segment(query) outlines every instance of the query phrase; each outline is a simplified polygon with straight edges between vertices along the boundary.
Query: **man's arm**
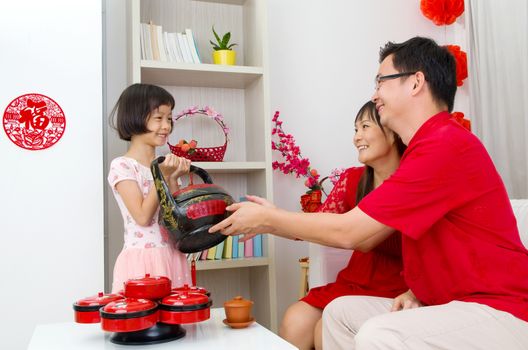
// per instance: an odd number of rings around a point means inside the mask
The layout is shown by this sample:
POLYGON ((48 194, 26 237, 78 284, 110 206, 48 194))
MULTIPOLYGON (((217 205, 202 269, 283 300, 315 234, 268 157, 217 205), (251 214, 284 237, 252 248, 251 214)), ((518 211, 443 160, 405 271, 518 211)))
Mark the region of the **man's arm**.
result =
POLYGON ((395 230, 370 217, 357 207, 344 214, 318 213, 296 213, 248 202, 232 204, 228 209, 234 212, 231 216, 211 228, 210 232, 218 231, 226 235, 237 235, 241 234, 250 235, 268 233, 287 238, 298 238, 308 241, 334 247, 349 249, 359 249, 365 251, 370 249, 388 237, 395 230))

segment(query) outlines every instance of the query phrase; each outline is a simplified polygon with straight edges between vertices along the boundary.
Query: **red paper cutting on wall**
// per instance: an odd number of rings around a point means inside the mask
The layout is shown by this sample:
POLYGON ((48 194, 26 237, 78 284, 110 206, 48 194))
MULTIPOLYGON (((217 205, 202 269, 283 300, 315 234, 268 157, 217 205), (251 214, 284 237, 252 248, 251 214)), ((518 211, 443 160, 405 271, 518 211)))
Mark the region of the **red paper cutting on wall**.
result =
POLYGON ((40 150, 48 148, 57 143, 63 135, 65 130, 66 122, 64 113, 60 106, 52 99, 44 95, 36 93, 32 93, 19 96, 9 103, 3 114, 3 124, 4 130, 10 140, 19 147, 30 150, 40 150))

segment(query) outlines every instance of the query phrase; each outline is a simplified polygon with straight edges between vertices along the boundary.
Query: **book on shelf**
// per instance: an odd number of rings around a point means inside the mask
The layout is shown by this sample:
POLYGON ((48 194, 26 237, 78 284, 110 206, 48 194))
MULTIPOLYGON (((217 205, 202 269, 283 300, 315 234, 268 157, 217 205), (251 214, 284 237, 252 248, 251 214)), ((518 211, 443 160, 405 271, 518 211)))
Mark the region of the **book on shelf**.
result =
POLYGON ((141 31, 140 42, 142 45, 142 53, 145 53, 144 54, 142 58, 148 60, 152 60, 153 58, 152 49, 151 38, 150 29, 150 25, 146 23, 141 23, 141 31))
POLYGON ((199 56, 197 47, 192 30, 187 28, 186 30, 185 28, 185 35, 189 49, 190 52, 194 63, 201 63, 201 61, 199 56))
POLYGON ((222 256, 223 259, 231 259, 233 256, 233 236, 228 236, 224 242, 225 242, 224 248, 222 256))
POLYGON ((184 62, 182 54, 179 46, 178 41, 176 34, 177 33, 167 33, 167 40, 170 51, 173 53, 174 58, 174 62, 178 62, 179 63, 184 62))
POLYGON ((216 249, 215 260, 221 260, 222 258, 225 244, 225 240, 221 242, 216 246, 216 249))
POLYGON ((208 249, 207 257, 207 260, 213 260, 215 259, 217 246, 215 246, 208 249))
POLYGON ((241 242, 239 236, 238 245, 238 253, 237 258, 244 258, 245 246, 245 242, 241 242))
POLYGON ((182 33, 174 33, 164 32, 161 25, 156 25, 151 21, 148 23, 141 23, 140 32, 141 60, 158 60, 164 62, 170 62, 201 63, 200 55, 198 51, 195 37, 191 29, 187 29, 182 33))
POLYGON ((239 237, 237 236, 232 236, 232 258, 238 258, 238 245, 239 237))
POLYGON ((168 61, 166 53, 166 50, 164 42, 163 35, 162 27, 157 25, 155 26, 156 32, 156 40, 158 44, 158 48, 159 52, 158 51, 159 59, 160 61, 164 61, 164 62, 168 61))
POLYGON ((160 60, 159 51, 156 26, 151 22, 149 23, 151 44, 152 54, 152 59, 155 60, 160 60))
POLYGON ((249 239, 244 242, 244 257, 253 257, 253 239, 249 239))
POLYGON ((169 39, 168 34, 170 33, 166 32, 163 32, 163 42, 165 49, 166 54, 168 63, 169 62, 176 62, 176 57, 174 53, 171 48, 169 39))
POLYGON ((260 234, 252 238, 253 244, 253 256, 256 257, 261 257, 263 256, 262 251, 262 235, 260 234))
POLYGON ((193 60, 190 51, 185 34, 183 33, 176 33, 178 40, 179 45, 182 52, 182 55, 185 63, 193 63, 193 60))

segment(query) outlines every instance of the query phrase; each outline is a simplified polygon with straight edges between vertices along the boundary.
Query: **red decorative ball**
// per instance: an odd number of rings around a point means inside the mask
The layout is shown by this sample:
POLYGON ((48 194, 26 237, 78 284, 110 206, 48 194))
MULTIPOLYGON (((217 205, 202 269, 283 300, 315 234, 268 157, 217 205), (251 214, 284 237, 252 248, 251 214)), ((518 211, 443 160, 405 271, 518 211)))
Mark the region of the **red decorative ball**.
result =
POLYGON ((460 112, 453 112, 451 114, 454 119, 465 128, 470 131, 471 131, 471 121, 467 119, 464 118, 464 113, 460 112))
POLYGON ((464 11, 464 0, 420 0, 420 8, 422 12, 425 17, 431 20, 437 25, 448 25, 454 23, 457 17, 459 17, 464 11))
POLYGON ((463 80, 468 77, 467 62, 467 54, 463 51, 462 51, 458 45, 447 45, 446 47, 451 53, 454 57, 456 62, 456 72, 457 86, 463 86, 463 80))

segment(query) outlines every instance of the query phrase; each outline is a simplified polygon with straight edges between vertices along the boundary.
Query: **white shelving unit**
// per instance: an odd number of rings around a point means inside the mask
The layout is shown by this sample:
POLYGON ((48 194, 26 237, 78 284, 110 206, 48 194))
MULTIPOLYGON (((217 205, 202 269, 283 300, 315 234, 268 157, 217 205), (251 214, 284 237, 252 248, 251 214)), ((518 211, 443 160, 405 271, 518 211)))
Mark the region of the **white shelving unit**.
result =
MULTIPOLYGON (((162 86, 172 93, 176 101, 175 112, 194 106, 210 106, 223 115, 230 130, 228 146, 223 162, 198 162, 194 164, 207 170, 215 182, 228 190, 235 199, 246 194, 255 194, 272 200, 271 140, 267 59, 267 26, 265 1, 260 0, 131 0, 127 6, 128 32, 129 83, 148 83, 162 86), (192 29, 203 64, 165 62, 141 59, 140 36, 140 23, 151 22, 163 27, 164 32, 181 32, 188 28, 192 29), (214 38, 211 29, 212 25, 220 35, 228 31, 232 34, 231 42, 237 43, 237 66, 211 65, 212 48, 208 41, 214 38)), ((276 292, 273 239, 272 235, 263 235, 263 257, 206 261, 197 261, 198 284, 211 291, 214 304, 218 307, 238 294, 254 301, 253 313, 258 322, 273 331, 277 331, 276 292)), ((181 138, 198 140, 198 147, 221 146, 225 140, 219 126, 204 117, 201 121, 193 117, 180 119, 175 125, 170 141, 173 145, 181 138)))

